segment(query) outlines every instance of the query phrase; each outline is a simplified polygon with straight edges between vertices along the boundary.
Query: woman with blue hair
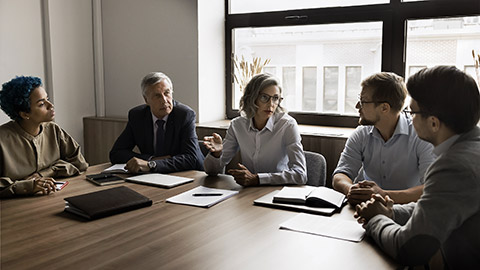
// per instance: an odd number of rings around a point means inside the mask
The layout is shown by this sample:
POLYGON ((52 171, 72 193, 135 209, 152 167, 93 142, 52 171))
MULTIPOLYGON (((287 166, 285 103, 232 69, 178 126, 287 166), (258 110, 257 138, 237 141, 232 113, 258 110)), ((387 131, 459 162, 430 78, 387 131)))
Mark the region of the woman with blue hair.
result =
POLYGON ((13 120, 0 126, 0 198, 11 197, 18 195, 32 195, 36 193, 49 194, 55 191, 54 177, 66 177, 78 174, 87 169, 88 165, 80 151, 80 147, 74 139, 56 124, 52 121, 55 115, 54 106, 49 100, 40 78, 19 76, 3 84, 0 93, 0 108, 13 120))

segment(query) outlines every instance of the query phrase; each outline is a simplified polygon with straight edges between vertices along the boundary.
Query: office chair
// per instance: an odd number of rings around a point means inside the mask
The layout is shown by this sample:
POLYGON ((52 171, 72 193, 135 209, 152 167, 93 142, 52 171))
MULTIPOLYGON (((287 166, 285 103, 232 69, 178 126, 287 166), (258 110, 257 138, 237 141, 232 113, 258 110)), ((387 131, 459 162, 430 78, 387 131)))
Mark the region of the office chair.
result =
POLYGON ((308 151, 304 151, 306 160, 307 176, 307 185, 316 186, 325 186, 326 178, 326 161, 322 154, 308 151))

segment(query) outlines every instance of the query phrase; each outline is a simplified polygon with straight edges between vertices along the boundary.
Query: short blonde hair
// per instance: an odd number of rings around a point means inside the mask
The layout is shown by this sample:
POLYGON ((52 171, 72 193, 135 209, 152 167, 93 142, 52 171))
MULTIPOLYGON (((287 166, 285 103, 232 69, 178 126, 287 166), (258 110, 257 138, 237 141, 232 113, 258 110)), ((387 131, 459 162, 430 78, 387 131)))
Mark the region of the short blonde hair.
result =
MULTIPOLYGON (((282 89, 277 79, 273 76, 269 74, 257 74, 249 81, 244 90, 244 93, 240 101, 240 114, 248 118, 253 118, 258 108, 258 107, 255 103, 262 90, 268 87, 273 85, 278 87, 281 95, 282 89)), ((275 113, 284 112, 285 110, 278 103, 275 113)))

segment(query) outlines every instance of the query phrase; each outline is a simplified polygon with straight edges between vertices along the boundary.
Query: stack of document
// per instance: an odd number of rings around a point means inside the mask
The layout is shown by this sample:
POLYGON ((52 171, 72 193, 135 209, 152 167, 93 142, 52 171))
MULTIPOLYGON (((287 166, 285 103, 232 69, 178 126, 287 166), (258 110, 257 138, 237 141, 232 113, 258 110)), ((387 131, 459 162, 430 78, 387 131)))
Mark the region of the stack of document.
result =
POLYGON ((202 186, 199 186, 195 188, 180 194, 167 199, 166 202, 188 205, 196 206, 201 207, 210 207, 220 202, 229 198, 238 193, 238 191, 210 188, 202 186))

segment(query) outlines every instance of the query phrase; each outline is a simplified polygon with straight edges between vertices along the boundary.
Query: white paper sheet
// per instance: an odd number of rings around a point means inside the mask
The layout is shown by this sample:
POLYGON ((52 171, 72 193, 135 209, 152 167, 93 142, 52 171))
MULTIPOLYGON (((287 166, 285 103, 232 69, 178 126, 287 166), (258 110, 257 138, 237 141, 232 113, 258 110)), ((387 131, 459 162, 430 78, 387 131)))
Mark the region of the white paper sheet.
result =
POLYGON ((195 188, 175 196, 169 198, 165 201, 172 203, 182 204, 203 207, 210 207, 238 193, 238 191, 234 191, 221 189, 210 188, 202 186, 199 186, 195 188), (208 194, 206 193, 222 194, 219 196, 193 196, 193 194, 208 194))
POLYGON ((354 220, 348 220, 337 218, 306 214, 305 213, 301 213, 280 225, 280 229, 284 229, 312 234, 356 242, 360 242, 363 238, 365 234, 363 227, 354 220))

